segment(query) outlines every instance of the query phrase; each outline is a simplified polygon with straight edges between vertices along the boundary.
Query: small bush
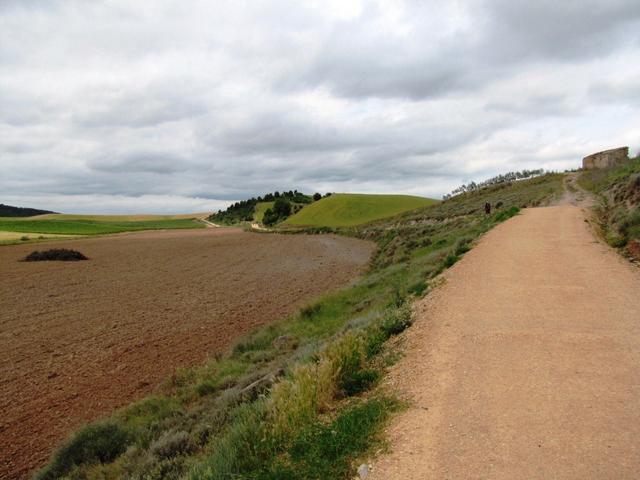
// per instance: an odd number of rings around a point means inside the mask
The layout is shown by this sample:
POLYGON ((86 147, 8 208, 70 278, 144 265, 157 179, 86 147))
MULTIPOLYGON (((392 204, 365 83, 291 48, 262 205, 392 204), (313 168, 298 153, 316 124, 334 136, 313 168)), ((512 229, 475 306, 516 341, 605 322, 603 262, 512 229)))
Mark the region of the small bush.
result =
POLYGON ((24 261, 28 262, 39 261, 75 261, 88 260, 88 258, 80 252, 74 250, 64 249, 51 249, 44 251, 35 251, 31 253, 24 258, 24 261))
POLYGON ((26 236, 21 236, 20 239, 22 241, 28 241, 29 239, 29 237, 25 235, 26 236))
POLYGON ((443 264, 444 268, 449 268, 459 261, 459 256, 454 254, 450 254, 444 259, 443 264))
POLYGON ((456 243, 455 251, 454 252, 456 256, 458 256, 463 255, 463 254, 468 252, 471 248, 470 244, 472 239, 468 238, 460 238, 456 243))
POLYGON ((150 445, 150 451, 157 457, 161 459, 167 459, 191 452, 194 450, 194 445, 188 433, 184 431, 168 431, 150 445))
POLYGON ((393 335, 396 335, 402 332, 412 324, 412 314, 410 304, 404 304, 402 307, 388 312, 382 320, 380 326, 382 331, 386 334, 387 338, 393 335))
POLYGON ((370 389, 380 379, 380 372, 373 369, 363 369, 361 370, 353 371, 342 379, 341 384, 341 388, 346 396, 352 396, 370 389))
POLYGON ((196 392, 200 397, 204 396, 209 395, 216 392, 219 388, 218 383, 210 379, 205 379, 196 385, 196 392))
POLYGON ((315 303, 317 304, 310 305, 303 308, 300 312, 301 317, 306 320, 310 320, 311 319, 320 312, 321 306, 319 303, 315 303))
POLYGON ((627 238, 623 236, 613 233, 611 233, 606 236, 606 240, 609 245, 615 248, 621 248, 627 245, 627 238))
POLYGON ((111 422, 105 422, 87 426, 74 435, 71 440, 55 453, 50 464, 34 477, 38 480, 54 480, 62 477, 70 471, 74 466, 84 464, 106 463, 114 459, 124 452, 131 441, 131 437, 128 432, 118 425, 111 422))
POLYGON ((408 288, 408 293, 413 294, 419 297, 423 295, 423 294, 427 289, 427 284, 424 280, 420 280, 412 285, 408 288))
POLYGON ((520 210, 517 206, 513 206, 508 209, 500 212, 494 217, 494 218, 496 222, 501 222, 506 220, 518 214, 520 210))

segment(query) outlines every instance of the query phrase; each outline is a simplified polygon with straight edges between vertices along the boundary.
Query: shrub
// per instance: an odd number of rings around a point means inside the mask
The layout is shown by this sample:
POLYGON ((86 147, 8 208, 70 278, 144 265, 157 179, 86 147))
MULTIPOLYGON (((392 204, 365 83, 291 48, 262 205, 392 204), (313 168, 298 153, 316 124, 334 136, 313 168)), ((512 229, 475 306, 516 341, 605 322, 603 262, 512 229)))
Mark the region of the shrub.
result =
POLYGON ((374 369, 364 369, 360 370, 356 370, 345 376, 344 377, 341 382, 341 389, 346 396, 352 396, 370 389, 380 378, 380 372, 374 369))
POLYGON ((186 431, 168 431, 150 445, 150 451, 157 457, 161 459, 168 459, 183 454, 192 452, 194 449, 194 445, 189 435, 186 431))
POLYGON ((52 249, 44 251, 35 251, 26 256, 23 261, 29 262, 38 261, 72 261, 89 260, 86 256, 79 252, 74 250, 64 249, 52 249))
POLYGON ((494 217, 494 218, 496 222, 501 222, 506 220, 518 214, 520 210, 517 206, 513 206, 508 209, 500 212, 494 217))
POLYGON ((470 245, 471 241, 471 239, 467 238, 460 238, 456 243, 455 251, 454 252, 456 256, 458 256, 462 255, 467 252, 471 249, 470 245))
POLYGON ((322 197, 322 195, 320 193, 316 192, 313 196, 313 200, 316 201, 320 200, 322 197))
POLYGON ((319 313, 321 309, 321 305, 319 303, 315 303, 317 304, 310 305, 303 308, 300 312, 301 317, 306 320, 310 320, 311 319, 319 313))
POLYGON ((393 335, 397 335, 413 324, 410 304, 406 303, 404 305, 396 309, 388 311, 386 315, 383 318, 380 325, 381 330, 386 334, 387 338, 393 335))
POLYGON ((408 293, 413 294, 417 296, 422 296, 425 291, 426 291, 428 286, 424 280, 421 280, 411 285, 408 289, 408 293))
POLYGON ((454 254, 450 254, 444 259, 443 264, 444 268, 449 268, 459 261, 459 256, 454 254))
POLYGON ((275 202, 273 208, 273 212, 280 218, 284 218, 288 217, 291 213, 292 209, 291 203, 287 200, 283 198, 278 198, 275 202))
POLYGON ((621 248, 627 245, 627 238, 623 236, 614 233, 610 233, 606 236, 606 240, 609 245, 615 248, 621 248))
POLYGON ((104 422, 90 425, 81 430, 73 436, 71 440, 58 450, 54 455, 50 464, 36 475, 36 480, 54 480, 62 477, 70 471, 75 465, 86 464, 103 463, 111 461, 124 452, 132 439, 130 434, 117 424, 110 422, 104 422))

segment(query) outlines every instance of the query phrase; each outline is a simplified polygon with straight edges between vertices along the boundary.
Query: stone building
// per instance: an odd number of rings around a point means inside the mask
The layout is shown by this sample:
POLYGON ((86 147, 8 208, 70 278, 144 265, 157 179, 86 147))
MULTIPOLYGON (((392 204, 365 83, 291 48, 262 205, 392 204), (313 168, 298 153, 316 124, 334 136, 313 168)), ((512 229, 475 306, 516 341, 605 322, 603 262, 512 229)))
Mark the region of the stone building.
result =
POLYGON ((592 169, 605 168, 619 164, 628 161, 629 147, 622 147, 592 154, 583 158, 583 163, 582 165, 583 169, 592 169))

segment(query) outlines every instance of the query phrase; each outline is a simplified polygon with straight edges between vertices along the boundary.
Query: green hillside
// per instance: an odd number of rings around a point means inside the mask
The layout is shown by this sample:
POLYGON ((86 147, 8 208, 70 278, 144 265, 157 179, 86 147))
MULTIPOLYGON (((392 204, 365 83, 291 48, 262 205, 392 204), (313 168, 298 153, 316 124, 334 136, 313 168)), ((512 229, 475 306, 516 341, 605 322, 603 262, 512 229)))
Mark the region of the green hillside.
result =
POLYGON ((273 202, 260 202, 256 205, 255 210, 254 220, 259 223, 262 223, 264 216, 265 213, 267 209, 272 209, 274 205, 275 202, 271 201, 273 202))
POLYGON ((306 207, 286 221, 286 225, 297 226, 316 226, 339 227, 359 225, 389 217, 418 208, 435 204, 439 201, 422 197, 403 195, 342 194, 333 194, 306 207))

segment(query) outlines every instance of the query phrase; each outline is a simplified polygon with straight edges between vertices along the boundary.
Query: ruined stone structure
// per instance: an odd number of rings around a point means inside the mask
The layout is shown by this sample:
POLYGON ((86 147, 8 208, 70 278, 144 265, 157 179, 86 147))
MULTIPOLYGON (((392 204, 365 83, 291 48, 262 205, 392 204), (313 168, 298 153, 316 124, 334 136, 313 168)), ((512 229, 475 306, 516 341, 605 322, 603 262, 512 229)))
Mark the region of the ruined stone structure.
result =
POLYGON ((583 169, 590 169, 605 168, 625 162, 629 160, 628 154, 629 152, 629 147, 622 147, 592 154, 583 158, 583 169))

